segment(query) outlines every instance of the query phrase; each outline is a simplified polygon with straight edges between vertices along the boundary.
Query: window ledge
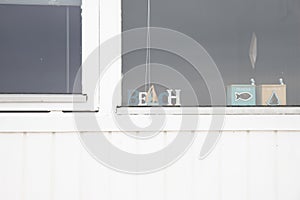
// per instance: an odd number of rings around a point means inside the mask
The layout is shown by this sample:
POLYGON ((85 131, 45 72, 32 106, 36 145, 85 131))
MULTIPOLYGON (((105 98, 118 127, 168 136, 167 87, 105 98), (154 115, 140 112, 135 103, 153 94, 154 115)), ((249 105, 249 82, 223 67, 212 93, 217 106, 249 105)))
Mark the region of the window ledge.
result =
POLYGON ((157 107, 118 107, 116 111, 117 115, 218 115, 222 114, 231 115, 300 115, 300 107, 213 107, 157 107))
POLYGON ((86 95, 76 94, 0 94, 0 103, 83 103, 87 101, 87 97, 86 95))
POLYGON ((0 0, 0 4, 9 4, 26 5, 48 5, 65 6, 81 6, 82 3, 81 0, 45 0, 47 1, 43 0, 0 0))

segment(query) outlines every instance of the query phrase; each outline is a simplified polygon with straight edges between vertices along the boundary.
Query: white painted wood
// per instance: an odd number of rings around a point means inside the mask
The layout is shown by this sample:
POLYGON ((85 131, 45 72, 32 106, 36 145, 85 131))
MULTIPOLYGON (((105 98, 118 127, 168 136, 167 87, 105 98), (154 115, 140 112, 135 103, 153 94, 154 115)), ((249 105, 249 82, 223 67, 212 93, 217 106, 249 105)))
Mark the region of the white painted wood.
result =
MULTIPOLYGON (((97 113, 77 113, 76 116, 77 121, 75 121, 74 113, 50 112, 52 113, 0 113, 0 132, 74 132, 78 131, 97 132, 102 131, 106 132, 111 131, 120 132, 123 130, 119 126, 118 121, 123 121, 129 118, 135 122, 140 122, 138 126, 143 126, 148 121, 149 117, 148 115, 132 115, 128 116, 124 115, 117 115, 117 116, 102 114, 101 112, 97 113), (75 124, 86 120, 90 120, 92 119, 97 122, 98 127, 94 127, 87 124, 81 124, 80 128, 75 124)), ((224 131, 245 131, 249 130, 258 131, 268 131, 281 130, 296 131, 300 130, 300 115, 226 115, 222 129, 224 131)), ((161 127, 161 131, 176 131, 180 130, 185 131, 205 131, 209 130, 212 116, 200 115, 188 115, 184 116, 186 122, 189 123, 198 119, 199 122, 197 126, 191 123, 189 127, 188 123, 184 129, 180 126, 182 122, 182 116, 178 115, 164 115, 165 125, 161 127)), ((154 121, 161 120, 162 117, 153 115, 149 118, 154 121)), ((142 130, 144 129, 133 127, 126 131, 135 131, 142 130)))
POLYGON ((26 141, 24 135, 20 134, 2 134, 0 137, 0 160, 1 158, 0 167, 0 198, 3 199, 15 200, 19 200, 23 199, 24 185, 23 176, 24 178, 24 165, 27 160, 23 151, 23 147, 25 147, 26 141))
MULTIPOLYGON (((109 170, 108 173, 109 199, 114 200, 121 199, 119 198, 131 199, 135 199, 136 197, 136 186, 135 182, 136 180, 134 176, 121 173, 113 170, 109 170)), ((131 151, 135 151, 137 147, 135 143, 130 143, 126 142, 126 140, 122 142, 122 134, 111 133, 107 133, 109 134, 106 134, 107 139, 111 141, 116 147, 122 149, 122 146, 127 146, 127 148, 131 151)), ((111 155, 109 151, 110 156, 114 156, 112 155, 111 155)))
POLYGON ((39 95, 35 94, 0 94, 0 103, 73 103, 71 102, 78 103, 83 103, 87 101, 87 96, 85 95, 79 95, 73 94, 67 95, 69 94, 43 94, 39 95))
POLYGON ((81 109, 80 105, 76 105, 76 109, 82 110, 98 110, 99 106, 99 90, 98 79, 100 75, 100 60, 99 62, 100 56, 99 48, 100 42, 100 0, 95 0, 93 1, 83 1, 82 4, 82 65, 82 92, 88 96, 88 101, 85 106, 86 108, 84 109, 84 107, 81 109), (90 56, 94 53, 97 55, 90 56))
POLYGON ((54 164, 53 162, 54 167, 53 180, 53 185, 50 187, 53 187, 53 199, 58 200, 63 200, 68 199, 79 200, 82 194, 81 188, 82 184, 81 179, 81 166, 83 165, 80 154, 80 150, 81 146, 77 134, 59 134, 59 133, 55 135, 55 141, 54 164))
POLYGON ((81 165, 80 170, 80 182, 81 180, 80 186, 81 188, 80 199, 85 200, 83 199, 93 200, 106 199, 110 199, 110 192, 111 188, 110 181, 110 175, 111 171, 107 168, 102 165, 93 158, 86 150, 82 145, 80 148, 81 165))
MULTIPOLYGON (((118 56, 112 60, 109 66, 101 65, 100 84, 100 113, 110 114, 115 111, 116 107, 121 105, 122 68, 121 56, 122 52, 121 43, 122 21, 121 16, 121 1, 117 0, 112 0, 108 1, 100 1, 100 27, 100 42, 101 46, 106 43, 110 41, 109 45, 113 45, 113 52, 118 56), (112 44, 111 40, 115 41, 112 44)), ((106 57, 108 52, 102 52, 101 56, 106 57)))
POLYGON ((214 114, 239 115, 296 115, 300 114, 300 107, 221 107, 217 108, 205 107, 118 107, 116 112, 120 115, 210 115, 214 114))
MULTIPOLYGON (((298 200, 300 196, 299 185, 300 148, 299 144, 300 140, 299 132, 281 131, 277 132, 271 131, 234 131, 223 133, 221 139, 211 155, 204 160, 197 160, 205 137, 205 133, 197 133, 197 138, 187 153, 177 162, 168 168, 159 172, 140 176, 124 174, 108 169, 96 161, 83 147, 80 143, 77 133, 53 133, 42 134, 32 133, 0 134, 0 199, 19 200, 28 199, 32 200, 47 199, 110 199, 114 200, 121 199, 158 199, 166 200, 193 199, 222 199, 226 200, 239 199, 281 199, 298 200)), ((133 145, 129 143, 118 133, 105 133, 116 146, 133 151, 144 152, 151 150, 151 145, 143 146, 144 142, 133 145)), ((162 133, 155 143, 157 147, 161 147, 171 141, 174 133, 162 133)))
POLYGON ((22 149, 23 153, 23 174, 24 172, 22 183, 23 181, 23 195, 22 199, 26 200, 37 199, 41 199, 50 200, 51 194, 51 174, 52 169, 51 156, 53 150, 52 146, 51 134, 26 134, 22 137, 24 137, 25 147, 22 149))
MULTIPOLYGON (((197 190, 196 196, 197 197, 193 199, 199 199, 203 198, 206 199, 219 200, 221 197, 221 188, 222 190, 221 183, 221 167, 220 156, 221 151, 220 146, 216 146, 216 148, 210 155, 210 156, 203 160, 197 160, 195 168, 196 172, 196 176, 193 178, 197 180, 195 182, 196 192, 197 190)), ((205 134, 201 134, 199 138, 199 142, 194 144, 195 146, 197 143, 198 150, 194 150, 194 156, 195 156, 199 157, 201 146, 204 142, 205 134)))
MULTIPOLYGON (((217 182, 218 168, 217 157, 218 159, 219 153, 217 149, 208 160, 200 161, 198 158, 200 153, 201 145, 204 140, 204 134, 199 134, 196 139, 193 145, 180 160, 165 170, 165 187, 164 191, 166 199, 170 200, 175 199, 188 199, 195 200, 200 198, 209 199, 218 199, 219 182, 217 182)), ((168 136, 172 134, 167 134, 168 136)))
MULTIPOLYGON (((167 174, 166 170, 163 170, 156 173, 151 174, 141 175, 135 176, 135 181, 136 195, 135 199, 137 200, 142 199, 150 200, 152 199, 163 200, 167 199, 167 174)), ((155 152, 155 149, 159 150, 163 148, 167 145, 168 145, 172 137, 168 137, 168 135, 164 133, 159 133, 156 137, 151 139, 150 142, 142 141, 144 140, 137 141, 135 146, 139 153, 146 153, 155 152)))
POLYGON ((221 181, 222 185, 221 192, 222 199, 229 199, 234 200, 247 199, 248 193, 248 188, 249 184, 247 184, 249 178, 247 175, 249 168, 248 157, 249 147, 247 144, 247 140, 249 140, 249 132, 234 131, 236 132, 227 132, 222 134, 222 138, 220 142, 221 154, 220 163, 221 177, 221 181))
POLYGON ((262 134, 256 133, 252 133, 249 138, 249 154, 248 163, 247 167, 249 167, 248 172, 248 184, 247 188, 249 191, 247 198, 253 200, 278 199, 277 190, 277 168, 275 163, 277 158, 276 151, 276 139, 277 135, 273 133, 266 133, 262 134))
POLYGON ((80 6, 82 2, 80 1, 82 0, 0 0, 0 4, 9 4, 26 5, 48 5, 65 6, 80 6))
POLYGON ((300 149, 299 145, 300 137, 300 131, 296 132, 278 132, 278 142, 277 146, 278 152, 277 168, 278 172, 277 184, 278 190, 278 199, 299 199, 300 197, 299 182, 300 184, 300 175, 299 171, 300 165, 300 149))

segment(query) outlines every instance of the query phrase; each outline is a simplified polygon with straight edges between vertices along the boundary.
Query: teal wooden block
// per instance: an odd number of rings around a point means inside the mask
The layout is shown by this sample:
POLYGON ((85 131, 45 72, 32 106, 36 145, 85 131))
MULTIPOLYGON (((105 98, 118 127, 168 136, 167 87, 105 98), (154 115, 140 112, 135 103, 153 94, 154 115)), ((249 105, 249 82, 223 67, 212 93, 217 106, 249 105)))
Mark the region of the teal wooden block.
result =
POLYGON ((256 89, 255 85, 231 85, 227 86, 227 105, 236 106, 251 106, 256 105, 256 89))

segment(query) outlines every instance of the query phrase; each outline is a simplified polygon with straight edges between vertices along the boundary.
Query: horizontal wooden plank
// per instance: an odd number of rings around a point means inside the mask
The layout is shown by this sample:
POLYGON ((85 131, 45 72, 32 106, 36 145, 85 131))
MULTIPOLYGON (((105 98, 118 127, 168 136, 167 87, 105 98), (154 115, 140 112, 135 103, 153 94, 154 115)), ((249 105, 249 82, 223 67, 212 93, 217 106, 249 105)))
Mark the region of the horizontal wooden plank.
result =
POLYGON ((0 94, 0 103, 70 103, 74 102, 78 103, 82 103, 87 101, 87 97, 86 95, 76 94, 0 94))
POLYGON ((221 114, 232 115, 295 115, 300 114, 300 107, 118 107, 117 110, 117 114, 122 115, 179 115, 212 115, 216 114, 217 115, 221 114))
POLYGON ((66 6, 81 6, 82 2, 81 0, 0 0, 0 4, 11 4, 28 5, 49 5, 66 6))

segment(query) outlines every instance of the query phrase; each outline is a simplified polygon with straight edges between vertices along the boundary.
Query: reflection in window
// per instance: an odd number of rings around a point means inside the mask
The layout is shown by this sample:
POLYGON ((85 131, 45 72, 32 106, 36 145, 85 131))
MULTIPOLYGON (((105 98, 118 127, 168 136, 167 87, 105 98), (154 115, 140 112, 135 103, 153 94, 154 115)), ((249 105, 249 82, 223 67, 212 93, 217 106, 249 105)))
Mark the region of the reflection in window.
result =
POLYGON ((0 4, 0 77, 0 93, 12 93, 17 94, 22 93, 26 94, 29 93, 48 94, 53 93, 58 94, 77 93, 81 93, 81 86, 78 86, 73 90, 74 81, 81 64, 81 10, 80 6, 33 5, 14 5, 0 4))
MULTIPOLYGON (((224 85, 227 95, 227 104, 234 106, 244 106, 267 105, 271 106, 284 105, 300 105, 300 88, 297 80, 300 75, 300 1, 289 0, 281 1, 265 0, 205 0, 201 1, 187 0, 183 1, 179 0, 151 0, 151 26, 169 28, 186 34, 201 44, 207 51, 215 62, 223 78, 224 85)), ((194 70, 192 65, 182 58, 172 53, 159 50, 151 49, 151 63, 157 63, 171 67, 188 79, 192 86, 193 90, 182 88, 176 83, 175 79, 167 74, 159 73, 161 77, 157 78, 167 78, 175 80, 168 88, 181 88, 181 106, 207 106, 211 104, 209 92, 203 78, 194 70), (192 101, 193 91, 195 91, 198 102, 192 101)), ((122 26, 124 31, 134 28, 147 26, 147 0, 122 0, 122 26)), ((138 50, 124 55, 122 71, 125 74, 137 66, 144 65, 146 58, 146 50, 138 50)), ((130 95, 135 95, 129 91, 134 89, 138 91, 148 91, 149 87, 137 86, 134 78, 124 78, 123 83, 123 106, 132 105, 130 95)), ((137 70, 136 77, 145 77, 145 71, 137 70)), ((158 94, 163 92, 167 89, 157 85, 158 94)), ((126 41, 122 43, 126 45, 126 41)))

